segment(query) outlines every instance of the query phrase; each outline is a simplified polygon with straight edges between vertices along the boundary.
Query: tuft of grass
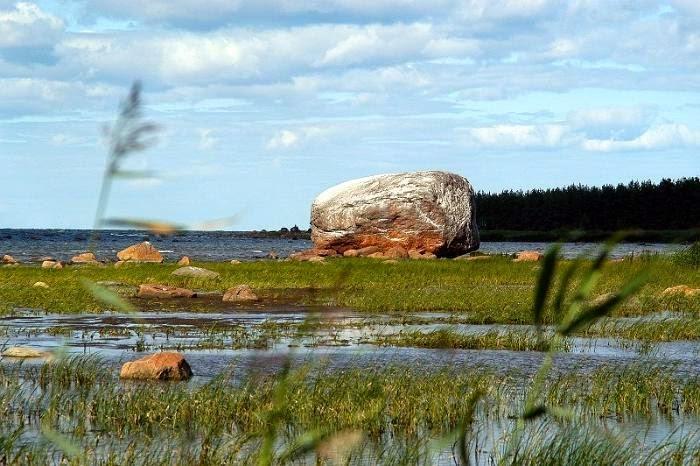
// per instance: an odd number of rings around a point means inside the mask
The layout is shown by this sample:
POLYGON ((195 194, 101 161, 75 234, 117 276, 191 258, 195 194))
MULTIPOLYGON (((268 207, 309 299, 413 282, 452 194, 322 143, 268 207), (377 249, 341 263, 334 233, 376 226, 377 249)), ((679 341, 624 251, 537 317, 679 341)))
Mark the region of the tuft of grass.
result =
MULTIPOLYGON (((550 347, 549 343, 541 338, 534 332, 510 331, 490 331, 478 334, 464 334, 448 329, 441 329, 428 332, 415 331, 403 332, 393 335, 382 335, 375 338, 371 342, 379 345, 428 348, 457 349, 485 349, 523 351, 549 351, 550 347)), ((569 349, 569 345, 561 340, 559 349, 565 351, 569 349)))

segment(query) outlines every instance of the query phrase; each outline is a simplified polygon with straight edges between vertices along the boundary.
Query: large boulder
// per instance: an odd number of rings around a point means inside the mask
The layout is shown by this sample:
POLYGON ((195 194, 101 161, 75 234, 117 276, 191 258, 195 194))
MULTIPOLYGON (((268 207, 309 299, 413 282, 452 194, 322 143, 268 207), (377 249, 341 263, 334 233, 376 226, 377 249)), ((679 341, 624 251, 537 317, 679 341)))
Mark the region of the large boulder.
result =
POLYGON ((117 257, 120 261, 143 262, 163 263, 163 256, 150 242, 146 241, 128 247, 117 253, 117 257))
POLYGON ((192 375, 192 370, 188 363, 182 354, 174 352, 161 352, 133 361, 124 363, 120 371, 120 378, 127 379, 175 380, 188 380, 192 375))
POLYGON ((345 251, 374 247, 378 248, 378 252, 384 252, 396 247, 444 257, 454 257, 479 248, 480 242, 475 216, 474 192, 468 181, 459 175, 437 171, 379 175, 346 182, 324 191, 313 202, 311 214, 312 236, 315 250, 333 249, 342 255, 345 251))

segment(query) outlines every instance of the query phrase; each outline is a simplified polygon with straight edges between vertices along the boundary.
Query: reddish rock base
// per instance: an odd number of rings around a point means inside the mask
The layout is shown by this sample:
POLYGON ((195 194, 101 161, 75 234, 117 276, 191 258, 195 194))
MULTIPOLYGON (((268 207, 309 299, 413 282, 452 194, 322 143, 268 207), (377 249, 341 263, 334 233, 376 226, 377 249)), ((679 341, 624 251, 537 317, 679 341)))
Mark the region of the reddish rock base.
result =
POLYGON ((191 298, 196 297, 196 293, 191 290, 167 285, 153 284, 141 284, 139 288, 137 296, 140 298, 191 298))
POLYGON ((182 354, 173 352, 163 352, 144 357, 135 361, 125 363, 122 367, 120 373, 120 378, 127 379, 174 380, 187 380, 193 375, 190 366, 182 354))

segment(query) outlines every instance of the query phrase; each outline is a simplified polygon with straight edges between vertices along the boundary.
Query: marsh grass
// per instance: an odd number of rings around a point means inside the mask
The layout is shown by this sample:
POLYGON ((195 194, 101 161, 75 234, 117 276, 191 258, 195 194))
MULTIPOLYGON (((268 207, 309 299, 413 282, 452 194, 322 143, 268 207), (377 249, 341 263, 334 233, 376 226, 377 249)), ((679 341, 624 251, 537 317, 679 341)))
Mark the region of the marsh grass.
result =
MULTIPOLYGON (((472 334, 460 333, 450 329, 440 329, 427 332, 415 331, 403 332, 393 335, 382 335, 370 340, 372 343, 384 346, 401 346, 427 348, 458 349, 487 349, 521 351, 546 351, 550 350, 550 344, 539 336, 533 331, 489 331, 484 333, 472 334)), ((558 342, 560 351, 567 351, 570 345, 563 341, 558 342)))
MULTIPOLYGON (((292 452, 305 452, 295 460, 304 464, 323 463, 338 443, 351 442, 350 464, 429 464, 435 459, 435 444, 451 434, 470 410, 469 399, 475 392, 480 394, 472 422, 483 429, 495 422, 506 426, 513 423, 512 416, 522 410, 526 404, 525 378, 517 373, 502 375, 477 368, 459 372, 447 370, 421 371, 404 366, 368 369, 360 367, 339 371, 319 365, 290 368, 283 374, 256 375, 253 371, 233 380, 231 371, 204 383, 175 384, 143 382, 122 383, 104 362, 92 357, 63 357, 41 366, 0 365, 0 397, 3 425, 0 437, 0 454, 22 464, 44 464, 48 457, 59 460, 67 454, 53 442, 26 442, 37 429, 49 429, 79 445, 83 454, 69 458, 69 464, 203 464, 259 464, 265 440, 273 437, 270 454, 274 464, 292 463, 292 452), (274 437, 268 436, 272 412, 277 426, 274 437), (319 439, 303 451, 304 439, 319 439)), ((602 368, 587 374, 572 373, 551 378, 543 389, 544 397, 554 403, 567 403, 575 409, 579 425, 542 420, 528 426, 515 464, 531 464, 559 453, 563 459, 604 458, 607 447, 595 452, 577 452, 580 447, 601 441, 589 423, 608 416, 622 419, 670 416, 700 417, 700 383, 697 378, 685 379, 672 377, 659 368, 634 365, 624 368, 602 368), (557 431, 556 437, 544 432, 557 431)), ((690 442, 676 442, 657 452, 630 442, 614 443, 623 449, 610 458, 628 454, 631 462, 673 451, 680 459, 692 459, 698 448, 690 442)), ((513 464, 499 442, 492 454, 499 464, 513 464)), ((478 437, 472 437, 469 450, 473 450, 478 437)))

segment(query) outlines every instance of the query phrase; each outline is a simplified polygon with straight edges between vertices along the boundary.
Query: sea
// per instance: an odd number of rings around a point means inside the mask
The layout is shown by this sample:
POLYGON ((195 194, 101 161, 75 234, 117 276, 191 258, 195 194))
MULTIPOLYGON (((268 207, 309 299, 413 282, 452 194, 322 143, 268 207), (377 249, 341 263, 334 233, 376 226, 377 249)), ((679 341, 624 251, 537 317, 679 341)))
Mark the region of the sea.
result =
MULTIPOLYGON (((274 237, 256 232, 234 231, 183 231, 170 235, 155 234, 147 231, 127 230, 102 230, 97 233, 94 250, 99 260, 116 260, 116 253, 127 246, 143 241, 150 241, 164 256, 167 261, 174 261, 185 255, 191 259, 204 261, 253 260, 266 258, 273 254, 282 259, 295 252, 310 248, 312 244, 310 240, 274 237)), ((34 262, 46 257, 67 261, 76 254, 86 251, 90 246, 91 230, 55 229, 0 229, 0 255, 9 254, 21 262, 34 262)), ((623 243, 616 247, 611 256, 619 258, 632 255, 672 253, 684 246, 675 244, 649 243, 623 243)), ((544 242, 482 242, 479 251, 491 254, 511 254, 524 250, 544 251, 552 244, 544 242)), ((586 242, 563 243, 563 255, 570 258, 583 254, 593 254, 600 245, 586 242)))

